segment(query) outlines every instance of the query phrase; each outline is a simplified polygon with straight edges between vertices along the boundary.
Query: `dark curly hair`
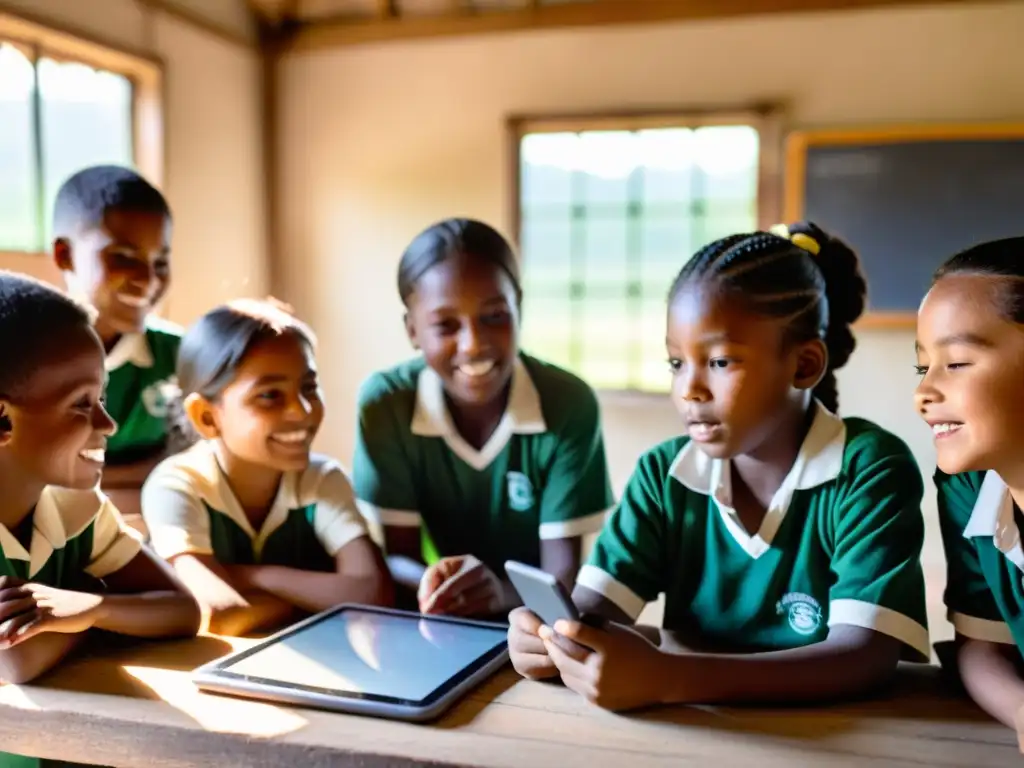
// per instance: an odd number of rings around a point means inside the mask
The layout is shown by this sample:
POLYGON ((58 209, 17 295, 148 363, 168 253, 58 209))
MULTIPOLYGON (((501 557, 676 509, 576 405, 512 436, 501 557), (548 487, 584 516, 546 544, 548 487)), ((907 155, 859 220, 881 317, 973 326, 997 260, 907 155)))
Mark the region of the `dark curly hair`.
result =
POLYGON ((829 411, 838 412, 838 393, 835 371, 846 364, 856 345, 851 326, 865 310, 867 288, 857 255, 842 241, 829 235, 812 223, 803 222, 769 232, 758 232, 728 236, 705 246, 680 271, 670 291, 670 303, 684 286, 697 282, 710 284, 742 298, 753 311, 771 317, 788 319, 787 341, 798 342, 822 338, 828 351, 827 371, 812 393, 829 411))
POLYGON ((69 334, 77 328, 91 329, 92 314, 89 309, 46 283, 29 276, 3 270, 0 274, 0 335, 5 353, 4 362, 0 369, 0 397, 20 396, 23 385, 43 365, 63 348, 69 334))
POLYGON ((66 179, 59 189, 55 199, 53 211, 54 237, 70 237, 80 230, 101 225, 106 214, 112 210, 120 210, 159 214, 170 220, 171 214, 170 208, 162 193, 132 169, 111 165, 99 165, 83 169, 66 179))

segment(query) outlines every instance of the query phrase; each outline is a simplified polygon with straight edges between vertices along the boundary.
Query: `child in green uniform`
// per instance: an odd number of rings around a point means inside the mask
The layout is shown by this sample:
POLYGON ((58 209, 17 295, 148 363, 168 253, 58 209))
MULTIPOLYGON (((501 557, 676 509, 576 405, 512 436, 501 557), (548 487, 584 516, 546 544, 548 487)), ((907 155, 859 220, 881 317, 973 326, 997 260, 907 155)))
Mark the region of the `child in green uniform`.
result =
POLYGON ((174 389, 173 376, 181 329, 151 314, 167 291, 170 274, 171 213, 163 195, 135 172, 115 166, 98 166, 85 169, 68 178, 57 193, 54 210, 54 257, 73 294, 95 309, 95 328, 104 345, 108 375, 107 406, 119 428, 110 440, 102 486, 128 520, 136 520, 139 510, 139 491, 147 475, 165 454, 167 404, 174 389))
POLYGON ((945 600, 956 634, 956 664, 965 687, 982 707, 1010 727, 1016 727, 1024 704, 1024 552, 1021 545, 1024 497, 1024 412, 1021 387, 1024 382, 1024 237, 981 244, 953 257, 942 266, 919 311, 917 337, 918 368, 922 378, 916 392, 916 408, 934 431, 938 468, 935 478, 948 572, 945 600))
POLYGON ((504 575, 504 561, 513 559, 541 566, 571 587, 580 564, 582 535, 599 530, 612 501, 596 397, 592 389, 574 375, 521 352, 517 346, 521 295, 516 258, 509 243, 491 227, 474 220, 446 219, 416 237, 401 258, 397 289, 406 308, 405 323, 409 340, 423 355, 370 377, 361 388, 353 475, 356 492, 367 514, 381 522, 395 580, 417 590, 420 611, 481 616, 505 613, 517 600, 504 575), (420 527, 425 527, 440 558, 423 572, 420 527))
POLYGON ((686 434, 656 447, 641 458, 622 499, 580 573, 573 596, 581 611, 610 620, 601 629, 570 621, 543 628, 535 615, 520 609, 510 617, 510 645, 516 669, 531 678, 556 676, 596 704, 615 709, 670 702, 696 703, 813 700, 852 695, 888 679, 901 656, 924 661, 930 656, 920 555, 923 542, 922 481, 911 452, 897 437, 860 418, 839 418, 835 373, 855 347, 850 327, 864 308, 865 284, 853 251, 810 224, 730 237, 707 245, 685 264, 670 292, 666 335, 674 401, 686 424, 686 434), (663 592, 665 596, 664 630, 631 627, 642 607, 663 592))
POLYGON ((277 303, 245 300, 216 308, 197 321, 183 337, 177 373, 185 399, 182 405, 189 425, 202 439, 189 449, 163 461, 143 486, 143 514, 156 552, 169 560, 204 609, 210 632, 238 635, 283 623, 297 611, 316 612, 343 602, 389 604, 391 585, 381 553, 369 537, 345 473, 335 461, 309 452, 324 415, 311 331, 277 303))
MULTIPOLYGON (((170 575, 169 570, 126 529, 110 501, 96 489, 103 469, 105 444, 115 428, 102 403, 105 376, 102 345, 91 326, 88 311, 54 289, 26 277, 0 272, 0 332, 6 360, 0 370, 0 681, 24 684, 51 669, 93 628, 127 635, 152 638, 193 635, 198 628, 199 608, 170 575)), ((40 761, 0 753, 0 766, 38 766, 40 761)))

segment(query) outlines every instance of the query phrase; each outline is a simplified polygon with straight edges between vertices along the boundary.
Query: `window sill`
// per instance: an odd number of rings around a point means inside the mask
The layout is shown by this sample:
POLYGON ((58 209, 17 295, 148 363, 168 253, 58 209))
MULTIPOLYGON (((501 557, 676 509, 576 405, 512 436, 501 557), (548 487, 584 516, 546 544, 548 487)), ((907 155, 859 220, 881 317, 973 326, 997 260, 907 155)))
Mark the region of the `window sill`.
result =
POLYGON ((595 389, 599 402, 617 406, 636 407, 649 406, 653 404, 665 403, 669 397, 669 392, 654 392, 639 390, 595 389))
POLYGON ((24 250, 6 249, 0 248, 0 259, 15 258, 30 258, 39 257, 46 258, 49 254, 44 251, 34 251, 24 250))

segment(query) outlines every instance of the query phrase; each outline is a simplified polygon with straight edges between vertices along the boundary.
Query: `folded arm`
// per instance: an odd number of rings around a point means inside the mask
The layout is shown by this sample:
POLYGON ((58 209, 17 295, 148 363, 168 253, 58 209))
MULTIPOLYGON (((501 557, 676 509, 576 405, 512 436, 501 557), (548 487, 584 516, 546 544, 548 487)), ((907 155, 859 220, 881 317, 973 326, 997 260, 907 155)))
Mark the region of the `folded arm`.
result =
MULTIPOLYGON (((657 674, 646 676, 653 688, 652 698, 663 703, 706 703, 811 702, 845 697, 868 691, 890 679, 898 665, 902 644, 897 638, 863 627, 837 624, 824 641, 807 646, 770 652, 742 654, 695 652, 687 650, 693 640, 682 634, 650 627, 638 627, 636 631, 657 648, 657 674)), ((599 594, 584 587, 577 587, 573 596, 580 610, 617 623, 632 624, 619 608, 599 594)), ((582 643, 585 638, 569 636, 582 643)))
POLYGON ((102 597, 95 627, 116 633, 148 638, 189 636, 195 634, 199 629, 200 614, 198 604, 175 577, 167 565, 147 548, 143 549, 123 567, 103 577, 108 591, 102 597))
POLYGON ((54 667, 82 640, 83 634, 42 633, 16 645, 0 651, 0 681, 12 684, 24 684, 30 682, 54 667))
POLYGON ((212 555, 187 553, 173 557, 171 561, 177 575, 201 607, 203 628, 210 633, 234 636, 239 636, 285 624, 295 615, 295 609, 291 604, 267 592, 245 588, 240 578, 233 578, 229 568, 222 565, 212 555))
POLYGON ((368 536, 361 536, 347 543, 335 554, 335 572, 319 572, 274 565, 238 566, 225 569, 239 583, 252 589, 265 592, 304 611, 318 612, 342 603, 353 603, 389 606, 393 604, 394 596, 390 577, 382 555, 368 536))
POLYGON ((958 648, 957 658, 960 676, 964 686, 976 703, 991 715, 1009 727, 1016 728, 1016 716, 1024 707, 1024 680, 1017 665, 1020 655, 1016 646, 973 639, 957 636, 958 648))

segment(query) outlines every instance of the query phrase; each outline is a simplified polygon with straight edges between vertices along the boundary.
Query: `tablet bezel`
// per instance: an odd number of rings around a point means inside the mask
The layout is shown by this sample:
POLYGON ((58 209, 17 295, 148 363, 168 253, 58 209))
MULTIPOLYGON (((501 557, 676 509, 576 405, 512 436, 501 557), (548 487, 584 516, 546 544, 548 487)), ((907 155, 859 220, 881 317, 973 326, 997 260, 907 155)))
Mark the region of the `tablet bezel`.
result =
POLYGON ((339 689, 316 687, 228 671, 230 666, 275 644, 346 611, 394 616, 411 621, 426 621, 482 628, 507 632, 507 625, 494 622, 435 615, 425 615, 410 611, 352 604, 343 604, 317 614, 284 629, 247 648, 232 653, 196 668, 192 674, 192 681, 201 689, 237 695, 251 696, 358 713, 363 712, 407 719, 420 719, 436 715, 447 703, 495 672, 508 661, 507 643, 499 643, 436 688, 425 698, 417 700, 339 689))

